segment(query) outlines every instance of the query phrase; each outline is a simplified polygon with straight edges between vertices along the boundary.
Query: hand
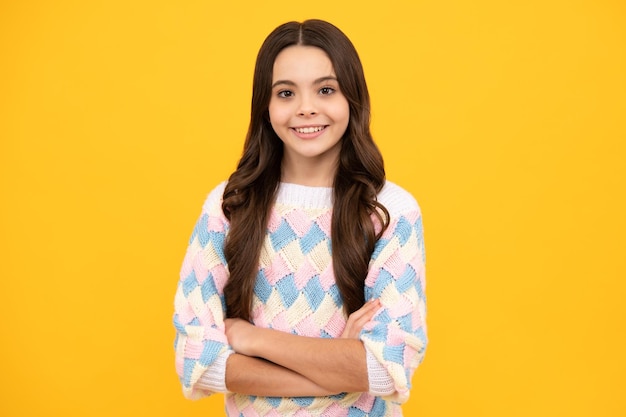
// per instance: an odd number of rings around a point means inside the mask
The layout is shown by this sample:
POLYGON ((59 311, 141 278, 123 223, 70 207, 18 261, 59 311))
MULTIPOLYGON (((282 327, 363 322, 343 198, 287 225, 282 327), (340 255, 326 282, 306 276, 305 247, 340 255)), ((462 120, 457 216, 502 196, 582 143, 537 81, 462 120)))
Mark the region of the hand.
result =
POLYGON ((249 356, 255 356, 252 352, 252 343, 255 337, 255 334, 259 329, 250 323, 242 319, 236 318, 224 319, 225 329, 225 333, 229 343, 235 352, 249 356))
POLYGON ((380 300, 376 299, 375 300, 371 300, 366 303, 358 310, 349 315, 344 331, 341 333, 341 338, 350 338, 357 339, 362 329, 373 317, 381 306, 380 300))

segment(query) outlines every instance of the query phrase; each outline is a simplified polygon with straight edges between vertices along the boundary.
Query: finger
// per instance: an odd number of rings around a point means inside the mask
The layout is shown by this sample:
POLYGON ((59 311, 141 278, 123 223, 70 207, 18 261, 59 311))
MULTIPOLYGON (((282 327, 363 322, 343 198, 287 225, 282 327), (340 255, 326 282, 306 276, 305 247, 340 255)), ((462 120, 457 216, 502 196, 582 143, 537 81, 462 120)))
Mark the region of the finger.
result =
POLYGON ((377 300, 371 300, 366 303, 358 310, 354 312, 350 315, 349 320, 352 319, 356 320, 365 315, 369 315, 372 311, 376 311, 380 305, 380 304, 379 300, 375 299, 377 300))
POLYGON ((373 317, 380 308, 380 302, 377 300, 373 300, 364 306, 360 312, 355 318, 358 321, 366 320, 367 321, 373 317))
POLYGON ((378 309, 374 306, 368 306, 356 312, 351 315, 346 323, 346 327, 343 333, 349 334, 358 333, 363 327, 366 323, 370 321, 375 314, 378 309))
POLYGON ((380 301, 376 299, 369 302, 360 310, 358 315, 355 315, 354 320, 355 323, 363 323, 369 321, 379 310, 381 306, 380 301))
POLYGON ((343 333, 342 333, 341 337, 348 338, 357 338, 363 328, 374 316, 380 308, 380 302, 377 300, 372 300, 367 303, 360 309, 350 315, 343 333))
POLYGON ((363 315, 358 318, 352 323, 352 327, 356 328, 359 332, 368 322, 370 322, 372 318, 373 318, 377 311, 377 309, 375 310, 371 310, 366 314, 363 315))
POLYGON ((377 310, 370 310, 365 312, 357 317, 353 318, 351 322, 351 326, 360 329, 373 318, 377 310))

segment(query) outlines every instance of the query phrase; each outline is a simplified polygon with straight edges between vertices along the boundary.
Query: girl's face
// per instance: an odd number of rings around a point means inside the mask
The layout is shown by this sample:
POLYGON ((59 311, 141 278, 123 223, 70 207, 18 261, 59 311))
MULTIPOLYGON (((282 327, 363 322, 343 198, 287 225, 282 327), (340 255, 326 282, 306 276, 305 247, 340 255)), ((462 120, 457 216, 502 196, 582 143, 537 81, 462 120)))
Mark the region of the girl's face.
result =
POLYGON ((321 169, 335 169, 341 147, 341 139, 347 129, 350 113, 348 101, 340 90, 331 61, 322 49, 309 46, 290 46, 281 51, 274 62, 272 82, 272 94, 269 106, 269 116, 272 127, 284 144, 283 169, 301 166, 311 167, 311 162, 321 169))

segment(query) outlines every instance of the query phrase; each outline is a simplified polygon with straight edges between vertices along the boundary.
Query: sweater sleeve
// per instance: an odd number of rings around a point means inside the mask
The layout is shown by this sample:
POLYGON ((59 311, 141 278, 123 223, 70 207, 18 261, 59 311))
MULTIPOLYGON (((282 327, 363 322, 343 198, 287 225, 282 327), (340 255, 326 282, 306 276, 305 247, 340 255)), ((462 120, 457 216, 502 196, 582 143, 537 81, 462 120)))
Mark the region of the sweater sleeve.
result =
POLYGON ((216 188, 209 196, 203 207, 202 213, 193 230, 182 266, 174 302, 174 326, 176 331, 175 346, 175 360, 176 370, 182 384, 185 397, 192 399, 198 399, 216 392, 225 392, 225 369, 226 359, 233 352, 228 343, 224 328, 225 304, 223 291, 228 275, 226 263, 223 252, 223 244, 227 228, 227 222, 221 211, 221 194, 223 190, 223 186, 216 188))
POLYGON ((393 382, 393 393, 385 397, 399 403, 405 402, 409 396, 412 375, 423 359, 427 342, 425 317, 426 313, 425 282, 424 268, 425 262, 421 214, 416 202, 411 197, 408 205, 403 203, 404 209, 399 213, 390 209, 391 217, 390 225, 376 244, 365 283, 365 300, 377 299, 381 301, 382 307, 370 323, 363 328, 360 337, 371 357, 386 369, 393 382))

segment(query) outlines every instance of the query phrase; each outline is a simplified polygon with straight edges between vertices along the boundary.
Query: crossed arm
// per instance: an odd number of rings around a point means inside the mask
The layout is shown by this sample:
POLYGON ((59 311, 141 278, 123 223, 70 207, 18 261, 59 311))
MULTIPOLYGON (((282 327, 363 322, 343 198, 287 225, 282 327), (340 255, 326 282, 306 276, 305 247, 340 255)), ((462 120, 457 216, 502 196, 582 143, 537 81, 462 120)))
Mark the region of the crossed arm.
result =
POLYGON ((230 344, 235 351, 228 359, 226 369, 226 386, 229 391, 244 394, 266 396, 316 396, 331 395, 343 392, 366 392, 369 387, 365 349, 358 336, 364 325, 370 321, 380 307, 378 299, 365 304, 362 308, 350 315, 341 338, 334 339, 314 338, 295 335, 275 330, 257 327, 241 319, 225 319, 226 335, 230 344))
POLYGON ((176 368, 186 397, 197 399, 215 392, 230 392, 262 396, 322 396, 345 392, 372 392, 382 396, 393 395, 394 401, 403 402, 408 398, 412 373, 423 357, 426 344, 423 242, 420 216, 417 209, 400 217, 378 242, 365 283, 365 298, 380 300, 381 309, 375 304, 367 304, 348 318, 346 327, 340 338, 330 339, 309 338, 257 327, 237 319, 223 319, 224 307, 221 289, 228 278, 221 250, 225 230, 221 222, 203 212, 194 230, 183 265, 175 299, 174 325, 177 331, 175 344, 176 368))

